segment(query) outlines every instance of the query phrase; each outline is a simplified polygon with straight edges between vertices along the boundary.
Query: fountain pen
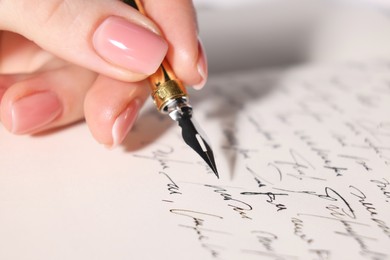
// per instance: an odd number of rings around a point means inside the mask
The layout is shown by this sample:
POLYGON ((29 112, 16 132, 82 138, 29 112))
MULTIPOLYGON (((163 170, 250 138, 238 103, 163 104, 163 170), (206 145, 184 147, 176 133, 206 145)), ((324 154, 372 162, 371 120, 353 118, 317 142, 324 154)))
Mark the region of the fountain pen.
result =
MULTIPOLYGON (((219 179, 219 176, 214 158, 213 152, 203 133, 193 118, 193 110, 189 103, 187 91, 182 83, 175 75, 171 67, 165 58, 161 65, 154 74, 149 77, 152 98, 158 110, 163 113, 169 115, 171 119, 178 122, 178 124, 182 129, 182 136, 186 144, 192 148, 195 152, 199 154, 202 158, 212 170, 219 179)), ((136 9, 144 15, 146 14, 140 0, 124 0, 124 2, 136 9)))

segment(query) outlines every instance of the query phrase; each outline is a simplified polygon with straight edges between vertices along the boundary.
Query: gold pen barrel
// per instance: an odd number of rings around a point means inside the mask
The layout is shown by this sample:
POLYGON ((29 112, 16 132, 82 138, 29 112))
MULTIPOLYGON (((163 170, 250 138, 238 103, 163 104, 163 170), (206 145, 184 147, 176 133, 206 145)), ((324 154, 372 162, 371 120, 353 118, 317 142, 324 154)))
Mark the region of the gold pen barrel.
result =
POLYGON ((185 86, 176 77, 168 62, 165 59, 162 64, 154 74, 149 77, 150 85, 152 92, 152 97, 157 108, 161 112, 168 112, 168 104, 178 99, 187 99, 187 92, 185 86))

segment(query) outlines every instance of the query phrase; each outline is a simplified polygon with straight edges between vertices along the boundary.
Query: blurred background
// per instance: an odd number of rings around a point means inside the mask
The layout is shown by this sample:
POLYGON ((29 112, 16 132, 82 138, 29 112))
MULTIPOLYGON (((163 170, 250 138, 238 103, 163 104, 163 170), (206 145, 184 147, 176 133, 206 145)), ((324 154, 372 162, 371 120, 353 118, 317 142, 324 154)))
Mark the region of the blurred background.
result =
POLYGON ((281 66, 307 62, 350 61, 390 59, 390 0, 251 0, 194 0, 198 13, 198 20, 201 38, 205 46, 209 61, 209 69, 211 73, 215 73, 259 67, 281 66))

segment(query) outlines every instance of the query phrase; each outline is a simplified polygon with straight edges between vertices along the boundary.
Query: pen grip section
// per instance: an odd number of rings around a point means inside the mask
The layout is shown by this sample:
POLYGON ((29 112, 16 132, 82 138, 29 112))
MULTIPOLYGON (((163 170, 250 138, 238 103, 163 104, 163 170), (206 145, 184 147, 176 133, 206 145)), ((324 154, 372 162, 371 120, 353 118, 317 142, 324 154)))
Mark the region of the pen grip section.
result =
POLYGON ((171 102, 177 99, 183 98, 187 98, 187 92, 185 87, 180 80, 177 79, 170 66, 168 62, 165 59, 162 64, 154 74, 149 77, 150 84, 152 95, 152 97, 157 108, 161 112, 167 112, 167 105, 171 102))

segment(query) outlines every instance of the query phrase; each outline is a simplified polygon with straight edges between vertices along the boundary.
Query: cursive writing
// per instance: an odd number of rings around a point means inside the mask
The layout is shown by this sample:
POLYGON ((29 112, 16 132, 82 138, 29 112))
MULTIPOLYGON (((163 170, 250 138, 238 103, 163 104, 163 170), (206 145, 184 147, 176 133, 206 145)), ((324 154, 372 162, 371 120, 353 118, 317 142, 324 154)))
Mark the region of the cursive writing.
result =
POLYGON ((181 195, 180 188, 176 183, 167 173, 160 171, 159 174, 161 174, 165 176, 168 179, 169 183, 167 184, 168 190, 170 195, 172 195, 176 194, 181 195))
POLYGON ((354 190, 350 192, 351 194, 359 199, 358 201, 370 215, 372 221, 376 223, 379 228, 384 232, 386 236, 390 238, 390 228, 386 223, 385 221, 380 219, 377 217, 378 213, 378 211, 373 204, 373 203, 367 201, 367 197, 361 190, 354 186, 350 185, 349 187, 354 190))
POLYGON ((229 202, 228 206, 232 208, 233 210, 239 214, 241 218, 247 219, 251 219, 253 218, 248 215, 248 212, 252 210, 252 206, 249 204, 241 200, 235 198, 230 194, 226 192, 228 191, 224 188, 219 186, 205 184, 204 186, 206 187, 213 188, 215 193, 219 194, 225 201, 229 201, 229 202))
POLYGON ((226 233, 212 229, 208 229, 204 228, 206 221, 206 219, 210 218, 215 219, 223 219, 223 217, 218 215, 185 209, 170 209, 170 212, 176 215, 183 216, 189 218, 193 221, 192 225, 178 225, 184 228, 188 228, 194 231, 196 235, 201 247, 209 252, 213 258, 216 258, 222 253, 220 252, 223 247, 209 243, 207 242, 211 239, 210 235, 206 235, 209 233, 222 233, 226 234, 226 233))
POLYGON ((304 223, 301 219, 294 217, 291 220, 294 226, 293 229, 294 236, 295 235, 308 244, 313 243, 314 239, 313 238, 309 238, 307 234, 305 234, 303 228, 304 230, 304 223))
POLYGON ((390 196, 390 182, 386 179, 384 178, 380 180, 376 180, 374 179, 369 181, 373 183, 378 187, 385 197, 386 198, 386 202, 389 202, 390 196))

